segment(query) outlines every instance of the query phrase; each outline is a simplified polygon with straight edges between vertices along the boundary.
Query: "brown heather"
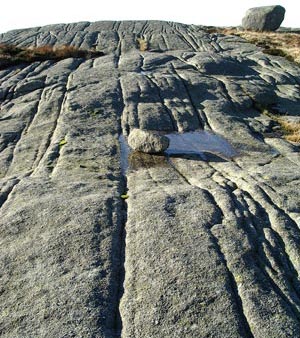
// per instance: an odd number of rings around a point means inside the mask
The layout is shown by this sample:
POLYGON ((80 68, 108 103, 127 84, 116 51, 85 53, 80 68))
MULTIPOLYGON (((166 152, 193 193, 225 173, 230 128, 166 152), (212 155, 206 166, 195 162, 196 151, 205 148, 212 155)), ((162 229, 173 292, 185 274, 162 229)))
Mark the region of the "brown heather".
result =
POLYGON ((138 38, 137 41, 138 47, 140 51, 147 51, 149 47, 148 42, 146 40, 142 38, 138 38))
POLYGON ((79 49, 73 46, 64 45, 60 46, 51 46, 47 45, 38 47, 19 47, 7 44, 0 44, 0 69, 11 66, 23 63, 30 63, 38 61, 55 60, 60 60, 68 58, 91 58, 104 55, 103 52, 92 50, 85 50, 79 49))
POLYGON ((300 122, 291 122, 287 121, 282 118, 278 118, 278 122, 281 126, 285 134, 285 138, 289 141, 299 143, 300 141, 300 122))
POLYGON ((281 116, 277 114, 271 113, 268 109, 264 109, 262 112, 263 114, 268 116, 269 117, 273 120, 277 122, 280 126, 285 139, 291 142, 300 143, 300 122, 294 122, 284 119, 284 116, 281 116))

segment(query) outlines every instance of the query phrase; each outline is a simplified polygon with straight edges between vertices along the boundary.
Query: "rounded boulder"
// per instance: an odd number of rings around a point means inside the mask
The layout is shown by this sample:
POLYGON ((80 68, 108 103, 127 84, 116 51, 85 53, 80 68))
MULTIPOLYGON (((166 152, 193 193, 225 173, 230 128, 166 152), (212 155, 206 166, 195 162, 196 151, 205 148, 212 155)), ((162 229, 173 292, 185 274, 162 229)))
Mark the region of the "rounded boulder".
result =
POLYGON ((247 30, 260 31, 273 31, 277 30, 280 26, 284 19, 285 13, 285 8, 279 5, 273 6, 266 6, 251 8, 247 11, 242 21, 242 27, 247 30))
POLYGON ((139 129, 133 129, 130 134, 128 138, 128 143, 131 148, 137 151, 141 151, 141 152, 153 154, 160 153, 164 152, 168 147, 169 145, 169 140, 166 136, 160 135, 152 131, 147 131, 139 129))

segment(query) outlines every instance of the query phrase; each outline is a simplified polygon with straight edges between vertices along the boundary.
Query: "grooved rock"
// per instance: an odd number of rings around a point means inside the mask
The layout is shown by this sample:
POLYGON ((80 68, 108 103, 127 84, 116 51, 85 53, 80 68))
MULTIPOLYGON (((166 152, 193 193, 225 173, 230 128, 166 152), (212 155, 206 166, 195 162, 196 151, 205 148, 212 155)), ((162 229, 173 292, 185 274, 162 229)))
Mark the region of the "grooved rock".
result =
POLYGON ((242 20, 242 24, 243 28, 250 30, 257 31, 273 31, 277 30, 280 26, 284 19, 285 13, 285 8, 279 5, 274 6, 266 6, 251 8, 247 11, 243 19, 242 20))
POLYGON ((130 133, 129 137, 128 138, 128 143, 131 148, 135 150, 150 154, 161 153, 165 151, 168 148, 169 144, 169 139, 165 136, 159 135, 154 132, 137 129, 133 129, 130 133))
POLYGON ((209 337, 220 338, 300 338, 300 332, 300 144, 286 140, 277 116, 296 122, 300 112, 300 66, 283 58, 264 54, 261 49, 236 36, 209 33, 199 26, 159 21, 104 21, 53 25, 12 31, 0 35, 0 42, 26 47, 71 45, 105 52, 103 56, 40 61, 0 69, 0 338, 167 338, 171 337, 190 338, 209 337), (129 151, 124 138, 138 128, 172 136, 168 156, 129 151), (137 37, 147 40, 147 52, 137 49, 137 37))

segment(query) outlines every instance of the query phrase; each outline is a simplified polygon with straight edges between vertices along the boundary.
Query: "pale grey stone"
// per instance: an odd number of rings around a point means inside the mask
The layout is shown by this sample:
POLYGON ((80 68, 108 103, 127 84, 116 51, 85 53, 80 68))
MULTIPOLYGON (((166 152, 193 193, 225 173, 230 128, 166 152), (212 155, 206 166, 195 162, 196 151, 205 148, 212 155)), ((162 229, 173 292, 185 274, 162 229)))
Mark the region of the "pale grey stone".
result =
POLYGON ((128 143, 130 147, 134 150, 139 151, 150 154, 161 153, 165 151, 168 148, 169 144, 169 140, 166 136, 160 135, 152 131, 148 131, 137 129, 133 129, 130 133, 128 139, 128 143))

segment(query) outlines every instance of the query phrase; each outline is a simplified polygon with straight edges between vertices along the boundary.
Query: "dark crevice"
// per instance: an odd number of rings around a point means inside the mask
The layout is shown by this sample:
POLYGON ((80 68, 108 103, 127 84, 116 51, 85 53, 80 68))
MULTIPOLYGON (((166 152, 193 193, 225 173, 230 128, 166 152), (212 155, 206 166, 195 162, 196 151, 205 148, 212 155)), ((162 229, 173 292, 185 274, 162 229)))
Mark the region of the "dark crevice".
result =
MULTIPOLYGON (((121 118, 121 122, 119 128, 119 141, 121 137, 121 139, 124 139, 124 135, 129 135, 130 129, 130 127, 128 121, 128 116, 129 112, 126 110, 126 106, 124 101, 124 97, 122 83, 121 77, 119 80, 119 84, 120 96, 122 99, 122 105, 121 118)), ((122 148, 121 149, 122 151, 122 148)))
POLYGON ((17 186, 20 181, 20 179, 15 179, 11 186, 7 189, 4 191, 0 193, 0 208, 2 208, 4 204, 5 204, 8 199, 10 194, 12 193, 13 189, 17 186))
POLYGON ((117 57, 117 68, 119 68, 119 62, 122 52, 122 39, 120 34, 118 30, 116 32, 118 39, 118 41, 116 51, 115 53, 117 57))
MULTIPOLYGON (((120 118, 118 130, 119 153, 120 155, 120 180, 118 194, 119 192, 119 203, 120 209, 118 214, 120 221, 120 232, 118 240, 119 246, 119 250, 118 254, 119 258, 118 262, 119 262, 117 277, 116 284, 117 282, 117 293, 115 313, 114 326, 115 338, 121 338, 122 334, 123 325, 122 318, 120 310, 120 303, 124 293, 125 270, 126 238, 127 209, 127 199, 128 195, 127 179, 128 161, 129 149, 122 128, 122 118, 124 111, 125 106, 123 90, 122 89, 121 82, 119 79, 119 88, 121 100, 119 110, 120 118)), ((120 51, 119 57, 121 54, 121 48, 120 51)))
POLYGON ((128 168, 128 147, 125 140, 123 135, 121 133, 119 136, 120 157, 121 176, 119 188, 120 202, 121 207, 120 214, 120 228, 121 226, 119 240, 120 245, 119 258, 119 265, 117 279, 117 306, 115 316, 115 332, 117 338, 121 337, 123 325, 122 321, 122 317, 120 311, 120 304, 124 291, 125 269, 125 260, 126 238, 127 209, 127 204, 126 200, 128 196, 128 192, 127 181, 126 173, 128 168))
MULTIPOLYGON (((120 245, 119 258, 119 265, 117 277, 117 297, 116 304, 117 304, 115 316, 114 325, 115 333, 117 338, 121 338, 122 331, 123 325, 122 318, 120 310, 120 302, 124 293, 125 269, 125 260, 126 238, 126 233, 127 211, 127 204, 126 199, 121 197, 122 201, 121 200, 120 220, 121 224, 120 225, 120 230, 119 241, 120 245)), ((127 189, 127 180, 126 176, 122 175, 122 178, 120 184, 120 188, 119 192, 121 196, 127 195, 128 190, 127 189)))
MULTIPOLYGON (((96 331, 101 330, 103 338, 120 338, 121 327, 118 306, 120 292, 119 291, 119 280, 123 278, 122 266, 122 262, 121 258, 123 249, 120 243, 123 231, 122 226, 123 219, 122 206, 119 200, 115 198, 108 198, 101 207, 101 212, 106 214, 107 220, 105 225, 101 224, 101 221, 96 221, 93 230, 94 236, 92 240, 92 247, 97 254, 91 263, 93 267, 99 267, 99 273, 97 277, 97 283, 91 291, 88 302, 91 307, 99 309, 97 320, 97 324, 96 331), (98 254, 100 250, 109 250, 109 274, 103 267, 103 262, 98 254), (108 249, 106 245, 102 246, 105 235, 103 235, 102 226, 105 226, 110 232, 111 237, 110 248, 108 249), (99 284, 104 281, 108 286, 108 291, 103 293, 99 284)), ((120 181, 119 190, 124 182, 120 181)), ((94 337, 99 337, 95 335, 94 337)))

